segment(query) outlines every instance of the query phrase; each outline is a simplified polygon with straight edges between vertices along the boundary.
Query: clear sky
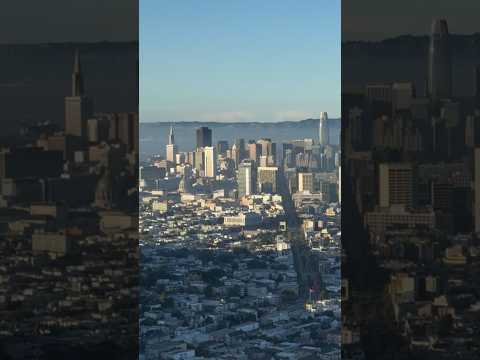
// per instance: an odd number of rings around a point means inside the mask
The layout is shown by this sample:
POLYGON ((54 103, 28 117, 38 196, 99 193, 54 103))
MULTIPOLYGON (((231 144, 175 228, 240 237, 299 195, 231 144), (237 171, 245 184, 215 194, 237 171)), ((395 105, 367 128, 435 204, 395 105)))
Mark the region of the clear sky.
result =
POLYGON ((327 111, 330 118, 340 117, 340 46, 341 40, 340 17, 340 0, 140 0, 140 117, 142 122, 201 121, 263 121, 300 120, 311 117, 318 118, 321 111, 327 111))

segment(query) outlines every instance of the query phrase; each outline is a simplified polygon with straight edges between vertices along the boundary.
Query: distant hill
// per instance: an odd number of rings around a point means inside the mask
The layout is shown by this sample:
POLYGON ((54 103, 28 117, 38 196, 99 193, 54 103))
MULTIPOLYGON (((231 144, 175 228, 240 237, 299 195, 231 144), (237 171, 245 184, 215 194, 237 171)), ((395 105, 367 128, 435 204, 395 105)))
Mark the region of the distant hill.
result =
MULTIPOLYGON (((175 140, 179 147, 180 151, 190 151, 194 149, 196 140, 195 129, 201 126, 206 126, 212 129, 213 140, 214 144, 220 140, 227 140, 231 145, 236 138, 244 138, 247 142, 249 139, 270 138, 275 142, 283 142, 296 139, 312 138, 318 142, 318 129, 319 119, 308 119, 299 121, 269 122, 249 122, 225 123, 217 122, 180 122, 174 124, 175 140)), ((140 154, 141 158, 155 154, 165 154, 165 147, 171 123, 161 122, 154 123, 140 123, 140 154)), ((333 144, 338 144, 340 137, 340 119, 329 119, 330 131, 330 137, 333 144)))
MULTIPOLYGON (((419 94, 424 93, 424 86, 427 75, 429 36, 422 36, 405 35, 377 42, 363 41, 354 41, 342 43, 342 92, 351 91, 361 91, 366 83, 373 82, 402 81, 413 81, 419 94)), ((453 91, 456 96, 469 96, 473 94, 474 87, 473 80, 473 69, 475 65, 480 64, 480 34, 465 35, 451 34, 450 41, 452 51, 453 69, 453 91)))
POLYGON ((75 49, 79 50, 81 57, 86 93, 94 99, 95 110, 99 112, 120 111, 138 111, 138 42, 101 42, 99 43, 65 43, 43 44, 0 44, 0 96, 2 135, 11 134, 17 132, 19 121, 49 121, 63 125, 64 119, 64 97, 69 95, 71 91, 71 75, 75 49))
MULTIPOLYGON (((353 55, 357 55, 360 53, 367 53, 378 56, 398 56, 402 58, 416 56, 423 56, 427 54, 430 38, 426 35, 421 36, 407 35, 400 36, 379 41, 347 41, 342 44, 342 55, 347 57, 353 55)), ((450 44, 453 53, 459 56, 480 56, 480 33, 470 35, 456 34, 450 34, 450 44)))

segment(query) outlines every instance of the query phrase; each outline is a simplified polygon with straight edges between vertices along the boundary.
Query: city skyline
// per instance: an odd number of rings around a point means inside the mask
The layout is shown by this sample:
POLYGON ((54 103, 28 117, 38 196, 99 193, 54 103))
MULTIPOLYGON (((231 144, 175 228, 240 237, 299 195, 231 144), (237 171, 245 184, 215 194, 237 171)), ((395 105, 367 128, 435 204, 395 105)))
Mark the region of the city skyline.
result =
POLYGON ((0 253, 6 264, 0 271, 0 277, 4 279, 0 298, 2 317, 0 324, 0 358, 19 359, 29 357, 43 359, 85 354, 93 349, 113 358, 131 358, 137 354, 137 308, 131 305, 139 300, 134 290, 138 285, 138 263, 126 260, 138 247, 135 237, 138 203, 136 170, 138 166, 138 113, 95 113, 93 85, 83 80, 92 75, 89 68, 84 69, 81 49, 74 49, 65 64, 71 70, 60 75, 70 79, 70 85, 64 92, 64 103, 56 104, 64 113, 63 124, 37 121, 32 124, 24 123, 10 143, 3 145, 0 154, 0 213, 7 214, 19 204, 24 204, 14 217, 2 216, 1 227, 6 229, 18 220, 25 221, 26 226, 18 231, 2 230, 3 243, 0 253), (109 296, 112 306, 121 308, 123 326, 118 328, 118 314, 98 320, 88 303, 93 300, 99 304, 109 296), (114 211, 128 220, 125 228, 107 228, 100 218, 114 211), (98 292, 91 280, 95 278, 93 268, 103 268, 106 276, 101 280, 113 284, 98 292), (43 220, 34 225, 38 231, 32 231, 31 215, 43 220), (117 241, 114 247, 106 244, 114 237, 117 241), (79 226, 94 219, 93 226, 79 226), (75 308, 67 306, 74 297, 75 308), (56 269, 57 279, 52 278, 52 269, 56 269), (58 327, 59 322, 64 322, 66 326, 58 327), (19 297, 14 295, 21 292, 25 296, 19 297), (100 330, 99 322, 106 326, 100 330), (73 276, 72 268, 78 268, 73 276), (82 290, 75 286, 81 283, 82 290))
POLYGON ((140 26, 140 109, 142 122, 216 121, 221 122, 251 121, 268 122, 317 118, 320 111, 327 111, 333 119, 340 116, 340 1, 321 3, 310 1, 299 4, 289 1, 284 3, 264 2, 261 6, 251 1, 235 4, 212 1, 200 4, 191 2, 161 4, 145 1, 140 4, 140 15, 142 19, 140 26), (243 26, 247 18, 249 27, 243 26), (167 92, 159 90, 167 88, 167 92))
POLYGON ((20 1, 4 5, 0 14, 1 97, 3 126, 0 144, 0 359, 252 360, 422 360, 479 359, 480 345, 480 31, 476 31, 479 0, 406 0, 402 2, 335 0, 281 0, 85 1, 70 3, 59 0, 36 2, 20 1))
MULTIPOLYGON (((473 340, 471 346, 457 346, 478 337, 478 329, 467 309, 478 300, 478 284, 474 271, 478 266, 478 257, 471 256, 471 249, 478 247, 480 185, 478 147, 479 86, 477 73, 478 54, 474 40, 459 46, 461 39, 474 39, 478 36, 453 37, 452 33, 461 33, 465 29, 451 16, 435 16, 425 22, 422 15, 402 25, 410 34, 421 28, 430 28, 428 37, 404 38, 372 45, 366 42, 363 51, 352 51, 344 59, 343 70, 342 175, 343 196, 342 243, 345 256, 342 260, 343 301, 342 306, 342 331, 350 335, 350 340, 342 342, 342 358, 355 358, 354 354, 362 354, 365 359, 472 359, 478 356, 478 344, 473 340), (363 74, 363 93, 353 93, 356 73, 363 74), (440 299, 444 299, 444 311, 435 311, 440 299), (457 71, 460 62, 466 71, 465 77, 457 71), (459 296, 459 284, 470 284, 459 296), (362 313, 355 308, 360 300, 363 306, 362 313), (399 309, 390 315, 385 309, 399 309), (372 334, 361 339, 361 334, 372 334), (382 69, 389 69, 380 75, 382 69)), ((376 14, 385 10, 374 0, 369 3, 376 11, 370 12, 369 27, 373 24, 379 34, 389 35, 396 30, 397 22, 385 27, 382 21, 375 22, 376 14)), ((446 8, 443 1, 427 13, 434 15, 446 8)), ((349 22, 348 26, 357 26, 360 32, 367 30, 359 23, 349 22)), ((393 4, 388 11, 391 17, 398 16, 393 4)), ((429 1, 418 6, 425 11, 429 1)), ((468 16, 461 21, 469 23, 468 16)))
MULTIPOLYGON (((227 140, 215 133, 221 129, 198 124, 191 132, 178 134, 174 125, 169 125, 164 157, 157 145, 156 152, 141 160, 139 172, 141 275, 144 280, 140 289, 140 358, 155 359, 159 352, 167 359, 175 356, 211 358, 251 358, 253 353, 275 358, 287 353, 292 357, 336 359, 340 357, 340 243, 341 197, 340 178, 340 145, 330 143, 328 116, 324 111, 314 125, 315 139, 296 136, 296 132, 288 131, 288 138, 279 143, 255 130, 243 134, 233 130, 234 138, 227 140), (181 343, 188 338, 196 339, 187 349, 181 343), (162 327, 162 332, 158 332, 158 320, 169 318, 162 327), (230 341, 230 335, 237 332, 242 341, 230 341), (170 274, 161 270, 165 266, 175 269, 170 274), (189 147, 177 146, 177 139, 189 147), (181 334, 175 327, 181 324, 181 334), (267 345, 258 348, 259 341, 267 345)), ((275 132, 281 132, 279 125, 274 125, 275 132)))

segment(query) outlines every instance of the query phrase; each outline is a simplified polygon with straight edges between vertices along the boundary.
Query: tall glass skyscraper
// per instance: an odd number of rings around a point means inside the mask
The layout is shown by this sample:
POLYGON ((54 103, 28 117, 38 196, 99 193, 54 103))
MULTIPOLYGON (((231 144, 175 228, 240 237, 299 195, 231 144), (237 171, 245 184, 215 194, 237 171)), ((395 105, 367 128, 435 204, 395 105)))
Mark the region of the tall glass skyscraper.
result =
POLYGON ((328 120, 328 116, 326 112, 321 112, 320 114, 319 129, 319 143, 324 146, 329 144, 329 137, 328 120))
POLYGON ((196 132, 197 148, 210 147, 212 146, 212 130, 207 127, 199 127, 201 128, 197 128, 196 132))
POLYGON ((429 52, 429 63, 428 68, 429 84, 429 94, 432 99, 442 99, 451 98, 452 92, 452 64, 449 40, 449 34, 447 22, 445 19, 437 19, 432 22, 429 52))

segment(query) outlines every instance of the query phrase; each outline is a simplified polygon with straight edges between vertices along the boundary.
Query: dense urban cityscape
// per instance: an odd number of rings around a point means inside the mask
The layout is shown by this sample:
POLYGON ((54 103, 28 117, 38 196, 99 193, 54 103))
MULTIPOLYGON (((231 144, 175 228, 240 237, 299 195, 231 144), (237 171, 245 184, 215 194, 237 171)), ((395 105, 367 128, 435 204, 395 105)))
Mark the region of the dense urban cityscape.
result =
POLYGON ((135 324, 138 317, 138 191, 137 187, 138 161, 138 113, 94 113, 93 103, 84 87, 83 74, 79 52, 75 51, 73 65, 71 94, 65 98, 65 126, 48 122, 22 124, 20 137, 3 145, 0 151, 0 232, 3 240, 0 245, 0 358, 13 359, 46 359, 83 357, 130 358, 137 353, 137 328, 135 324))
POLYGON ((480 360, 480 33, 478 27, 479 0, 327 1, 229 1, 83 0, 74 6, 65 2, 11 2, 3 7, 0 37, 0 89, 2 129, 0 133, 0 360, 424 360, 480 360))
POLYGON ((471 84, 457 83, 457 93, 466 94, 473 86, 475 94, 467 96, 455 95, 453 89, 452 59, 456 56, 446 20, 440 19, 432 22, 428 57, 427 78, 423 93, 417 90, 413 80, 366 84, 363 94, 343 92, 343 153, 344 212, 342 280, 343 356, 350 359, 375 358, 406 359, 478 359, 480 332, 478 323, 480 306, 480 284, 478 278, 480 249, 477 235, 480 229, 480 170, 479 131, 480 67, 471 68, 471 84))
POLYGON ((341 342, 340 289, 341 218, 339 177, 340 150, 338 145, 330 145, 327 113, 322 113, 319 122, 319 142, 312 139, 293 140, 280 144, 266 138, 250 140, 236 139, 233 144, 220 140, 214 145, 212 131, 206 127, 196 128, 195 151, 180 151, 175 143, 175 125, 171 125, 164 154, 153 155, 140 166, 140 289, 140 359, 339 359, 341 342))

